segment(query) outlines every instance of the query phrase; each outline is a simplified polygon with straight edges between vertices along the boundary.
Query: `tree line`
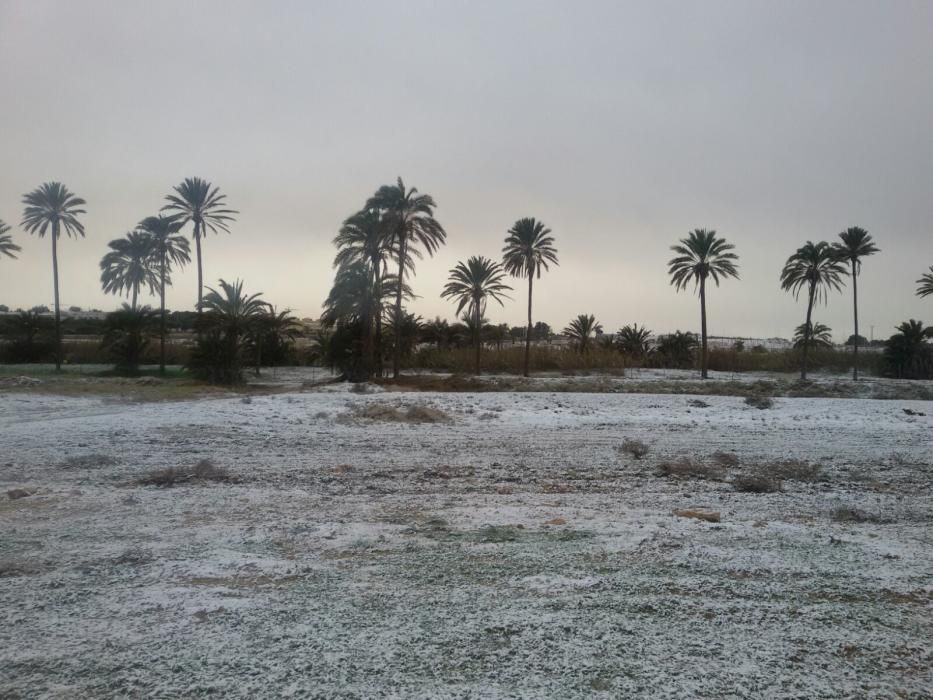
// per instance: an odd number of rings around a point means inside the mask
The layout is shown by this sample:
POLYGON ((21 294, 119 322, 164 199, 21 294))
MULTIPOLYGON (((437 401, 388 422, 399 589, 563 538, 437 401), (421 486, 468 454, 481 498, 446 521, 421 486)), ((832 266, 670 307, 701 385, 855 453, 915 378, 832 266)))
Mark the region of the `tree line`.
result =
MULTIPOLYGON (((172 188, 158 213, 144 218, 123 237, 110 242, 100 264, 103 291, 128 297, 131 302, 112 315, 111 342, 131 357, 158 320, 160 345, 160 371, 165 372, 166 313, 165 292, 174 272, 191 262, 191 247, 183 232, 188 226, 194 245, 198 279, 195 366, 220 381, 235 379, 242 363, 242 346, 248 342, 260 359, 266 338, 282 343, 295 334, 295 320, 288 310, 279 312, 257 294, 247 295, 240 280, 206 288, 203 279, 203 240, 208 233, 229 232, 238 212, 229 207, 221 190, 202 178, 191 176, 172 188), (159 312, 137 304, 142 287, 159 296, 159 312)), ((445 244, 448 235, 435 216, 436 200, 399 180, 381 187, 344 221, 335 239, 335 281, 323 307, 322 322, 330 331, 327 353, 352 378, 367 379, 385 374, 384 362, 391 358, 391 377, 398 378, 403 354, 419 319, 405 310, 405 303, 415 297, 411 284, 418 263, 445 244)), ((522 372, 528 376, 531 344, 534 337, 533 304, 534 281, 559 262, 553 231, 533 216, 518 219, 506 232, 500 260, 477 254, 455 265, 440 296, 455 303, 456 313, 472 338, 475 355, 474 370, 480 372, 484 319, 490 300, 501 306, 512 298, 510 279, 527 282, 527 311, 522 372)), ((788 258, 780 274, 781 288, 806 301, 805 318, 795 336, 801 351, 801 378, 806 380, 809 350, 826 339, 829 329, 813 320, 813 307, 851 278, 853 306, 853 379, 859 376, 858 279, 864 258, 880 252, 867 230, 850 226, 835 243, 807 241, 788 258)), ((700 369, 702 378, 708 377, 707 296, 710 284, 739 276, 736 248, 713 230, 698 228, 672 246, 675 256, 667 263, 671 283, 678 292, 692 287, 700 302, 700 369)), ((85 201, 59 182, 47 182, 23 196, 22 229, 41 238, 49 234, 52 250, 56 368, 61 369, 62 355, 58 245, 63 233, 72 238, 84 237, 85 201)), ((603 329, 591 314, 580 314, 563 330, 580 352, 586 352, 603 329)), ((621 347, 644 348, 650 333, 634 324, 616 334, 621 347)), ((0 220, 0 254, 14 259, 21 248, 13 242, 9 226, 0 220)), ((917 280, 917 296, 933 296, 933 266, 917 280)), ((897 327, 903 336, 919 329, 921 341, 933 336, 933 331, 912 320, 897 327)))

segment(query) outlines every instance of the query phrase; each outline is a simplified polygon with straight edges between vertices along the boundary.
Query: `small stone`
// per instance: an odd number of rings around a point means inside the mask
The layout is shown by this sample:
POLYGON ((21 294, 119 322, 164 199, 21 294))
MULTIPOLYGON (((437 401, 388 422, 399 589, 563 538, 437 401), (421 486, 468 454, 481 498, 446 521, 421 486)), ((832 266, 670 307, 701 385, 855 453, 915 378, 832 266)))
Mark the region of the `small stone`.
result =
POLYGON ((32 493, 24 489, 13 489, 6 492, 7 496, 12 500, 27 497, 32 495, 32 493))

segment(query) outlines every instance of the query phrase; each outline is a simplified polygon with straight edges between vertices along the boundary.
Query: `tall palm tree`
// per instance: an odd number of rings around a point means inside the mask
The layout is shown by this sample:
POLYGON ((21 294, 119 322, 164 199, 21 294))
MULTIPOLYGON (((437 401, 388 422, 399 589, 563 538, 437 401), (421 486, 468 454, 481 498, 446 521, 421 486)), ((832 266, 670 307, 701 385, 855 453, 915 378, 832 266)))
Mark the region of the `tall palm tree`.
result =
POLYGON ((886 343, 883 356, 888 372, 899 378, 930 379, 933 375, 933 347, 926 341, 933 338, 933 327, 925 327, 923 322, 911 318, 897 326, 898 333, 890 337, 886 343))
POLYGON ((603 331, 601 324, 597 322, 594 315, 581 314, 571 321, 563 331, 563 334, 570 338, 576 345, 578 350, 582 353, 588 352, 591 339, 595 336, 601 334, 603 331))
POLYGON ((166 313, 165 298, 166 286, 171 284, 170 274, 173 264, 181 267, 190 262, 190 246, 186 238, 178 233, 183 226, 183 222, 173 217, 168 217, 161 215, 148 217, 140 222, 139 228, 150 236, 153 257, 157 270, 160 301, 160 373, 165 375, 166 367, 165 349, 166 337, 166 313))
POLYGON ((824 241, 814 243, 809 241, 789 257, 781 273, 781 288, 786 291, 791 291, 797 299, 802 289, 807 289, 807 306, 802 353, 801 380, 807 380, 807 359, 810 335, 813 329, 812 320, 812 311, 815 302, 821 299, 826 303, 829 290, 841 291, 843 277, 849 273, 831 245, 824 241))
POLYGON ((14 244, 11 235, 9 234, 10 228, 4 221, 0 220, 0 255, 5 255, 11 258, 16 258, 15 253, 21 250, 20 246, 14 244))
POLYGON ((48 182, 23 196, 24 210, 22 225, 28 233, 43 237, 49 231, 52 244, 56 344, 56 369, 60 372, 62 361, 62 339, 61 332, 57 245, 63 229, 69 237, 84 237, 85 233, 84 228, 78 217, 87 211, 83 208, 87 201, 74 195, 60 182, 48 182))
POLYGON ((193 238, 195 242, 198 274, 198 295, 197 312, 201 313, 203 290, 202 241, 207 232, 216 233, 220 231, 229 233, 229 223, 235 220, 236 210, 227 208, 226 195, 220 193, 219 188, 198 177, 191 177, 174 187, 175 194, 165 196, 169 203, 161 210, 175 212, 182 225, 190 221, 193 225, 193 238))
POLYGON ((480 375, 481 334, 481 320, 485 313, 487 302, 490 298, 504 306, 504 299, 510 299, 505 291, 511 291, 511 287, 504 283, 505 272, 502 265, 482 256, 472 256, 465 263, 461 262, 451 269, 449 279, 441 294, 442 298, 448 298, 457 302, 457 315, 465 308, 474 321, 473 332, 475 351, 475 374, 480 375))
POLYGON ((924 273, 916 282, 918 286, 916 293, 921 298, 928 296, 933 295, 933 266, 929 267, 930 273, 924 273))
POLYGON ((738 278, 737 263, 738 257, 732 251, 735 246, 718 237, 715 230, 697 229, 671 248, 678 256, 668 261, 671 283, 677 291, 686 290, 691 280, 698 291, 701 305, 701 378, 706 379, 708 375, 707 365, 708 361, 706 296, 706 280, 711 277, 718 287, 721 279, 730 277, 738 278))
POLYGON ((148 286, 152 293, 158 286, 158 276, 153 266, 153 240, 146 231, 131 231, 122 238, 113 240, 108 245, 110 251, 104 255, 100 262, 101 273, 100 278, 103 292, 118 295, 126 294, 131 297, 131 309, 136 310, 139 291, 143 285, 148 286))
POLYGON ((849 263, 852 280, 853 292, 854 331, 853 344, 853 380, 858 380, 858 357, 859 339, 857 281, 861 266, 861 258, 881 251, 875 245, 870 234, 866 230, 859 227, 851 227, 839 234, 841 241, 835 244, 835 250, 840 260, 849 263))
MULTIPOLYGON (((366 263, 370 272, 372 289, 382 288, 382 279, 386 276, 389 262, 398 262, 397 242, 394 233, 383 213, 374 209, 364 209, 347 218, 333 241, 338 250, 333 267, 345 267, 358 263, 366 263)), ((381 375, 381 345, 383 310, 381 297, 378 305, 363 321, 364 339, 364 352, 367 362, 367 372, 371 375, 374 371, 381 375)), ((419 250, 410 250, 406 262, 406 268, 410 274, 414 271, 413 257, 422 257, 419 250)))
POLYGON ((516 278, 528 277, 528 301, 525 351, 524 360, 524 376, 529 376, 530 346, 533 326, 532 321, 532 308, 533 280, 536 276, 540 279, 542 270, 548 270, 550 262, 558 266, 557 252, 554 246, 554 238, 550 235, 552 231, 542 223, 533 218, 521 218, 508 231, 503 250, 504 270, 516 278))
MULTIPOLYGON (((446 241, 446 233, 438 221, 434 218, 435 200, 428 194, 419 194, 417 188, 406 188, 400 176, 396 185, 383 185, 366 204, 365 208, 381 211, 386 218, 397 247, 399 284, 397 290, 394 316, 396 320, 402 319, 402 291, 404 284, 406 270, 409 265, 409 257, 419 244, 430 256, 446 241)), ((393 357, 393 377, 398 378, 399 374, 402 342, 400 336, 402 323, 395 323, 396 336, 393 357)))

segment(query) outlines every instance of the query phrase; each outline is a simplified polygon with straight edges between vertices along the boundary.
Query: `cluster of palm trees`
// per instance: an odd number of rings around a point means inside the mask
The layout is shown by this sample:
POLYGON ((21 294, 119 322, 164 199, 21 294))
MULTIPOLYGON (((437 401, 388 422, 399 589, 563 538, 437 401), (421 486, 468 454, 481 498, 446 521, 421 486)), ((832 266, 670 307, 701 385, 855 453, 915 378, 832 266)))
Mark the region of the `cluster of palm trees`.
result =
MULTIPOLYGON (((432 255, 446 242, 446 232, 435 217, 436 203, 432 197, 406 185, 400 177, 395 184, 380 187, 359 211, 346 219, 334 241, 337 247, 335 284, 324 305, 323 319, 327 324, 359 327, 364 375, 381 374, 384 355, 383 326, 391 329, 392 376, 398 378, 405 326, 417 322, 414 316, 405 312, 403 302, 415 296, 408 281, 415 273, 416 261, 432 255)), ((171 273, 191 262, 191 248, 182 231, 190 222, 194 243, 198 277, 197 309, 199 318, 206 307, 217 313, 218 304, 205 305, 203 275, 203 240, 208 233, 228 232, 238 212, 228 206, 218 186, 194 176, 175 186, 158 214, 144 218, 122 238, 111 241, 101 263, 101 285, 106 292, 130 297, 129 312, 137 312, 141 288, 160 296, 160 367, 165 370, 165 289, 171 285, 171 273)), ((550 229, 534 218, 521 218, 507 232, 501 261, 476 255, 455 265, 440 296, 452 300, 472 332, 479 372, 482 322, 489 299, 503 305, 511 289, 506 277, 527 279, 528 291, 523 372, 529 374, 534 281, 559 260, 550 229)), ((863 228, 851 227, 841 233, 836 243, 808 241, 789 257, 780 274, 781 287, 798 298, 805 293, 806 317, 795 338, 802 351, 801 378, 806 379, 808 349, 825 340, 829 330, 812 319, 815 303, 828 300, 829 292, 841 290, 845 277, 852 277, 854 327, 853 378, 858 379, 858 279, 863 259, 880 251, 863 228)), ((713 230, 695 229, 671 248, 677 255, 667 263, 671 283, 678 292, 693 286, 700 300, 701 376, 708 375, 707 298, 710 280, 718 287, 723 279, 738 278, 738 259, 733 246, 713 230)), ((58 265, 60 237, 84 237, 85 201, 59 182, 49 182, 24 195, 23 229, 32 234, 51 237, 52 250, 57 368, 62 363, 58 265)), ((580 315, 563 331, 584 352, 602 329, 592 315, 580 315)), ((618 343, 644 354, 648 337, 637 325, 619 331, 618 343)), ((0 220, 0 255, 14 258, 21 248, 13 242, 9 226, 0 220)), ((919 297, 933 295, 933 266, 917 281, 919 297)), ((242 294, 242 285, 221 283, 222 294, 216 296, 249 308, 246 298, 231 300, 228 293, 242 294)))
MULTIPOLYGON (((179 233, 187 223, 192 222, 197 255, 198 281, 198 296, 197 309, 201 312, 203 291, 202 240, 207 232, 229 231, 229 224, 238 213, 225 205, 226 198, 217 187, 198 177, 192 177, 175 186, 172 193, 166 196, 167 203, 158 215, 147 217, 122 238, 110 242, 109 251, 101 261, 101 283, 104 291, 120 295, 126 294, 132 298, 131 312, 139 311, 137 304, 140 289, 144 286, 160 296, 161 318, 160 369, 165 372, 165 289, 171 282, 172 266, 182 267, 190 261, 190 248, 186 239, 179 233)), ((62 232, 73 238, 84 237, 85 233, 80 217, 86 213, 86 202, 60 182, 47 182, 23 196, 24 210, 22 225, 27 232, 43 238, 48 233, 52 244, 52 252, 56 342, 55 347, 56 369, 62 368, 62 350, 58 260, 58 245, 62 232)), ((21 248, 14 244, 9 234, 9 226, 0 220, 0 253, 13 257, 21 248)))

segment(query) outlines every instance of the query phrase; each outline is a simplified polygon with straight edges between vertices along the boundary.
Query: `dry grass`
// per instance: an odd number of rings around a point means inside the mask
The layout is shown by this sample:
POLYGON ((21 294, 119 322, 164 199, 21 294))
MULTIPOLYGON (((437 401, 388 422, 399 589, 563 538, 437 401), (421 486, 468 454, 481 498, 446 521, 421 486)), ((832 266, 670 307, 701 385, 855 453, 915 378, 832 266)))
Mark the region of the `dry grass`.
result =
POLYGON ((717 465, 711 465, 693 461, 688 457, 682 457, 674 461, 661 462, 656 466, 657 473, 661 476, 682 479, 721 480, 724 475, 723 469, 717 465))
POLYGON ((818 464, 810 463, 797 459, 789 459, 780 462, 759 466, 761 473, 780 480, 789 480, 809 482, 813 482, 823 480, 822 467, 818 464))
POLYGON ((832 522, 849 523, 867 523, 882 524, 890 521, 879 515, 870 513, 860 509, 850 506, 841 506, 832 510, 830 515, 832 522))
POLYGON ((108 466, 113 466, 117 464, 117 460, 112 456, 104 454, 88 454, 84 455, 74 455, 66 458, 60 466, 64 469, 93 469, 108 466))
POLYGON ((170 467, 151 471, 139 479, 137 483, 144 486, 170 487, 195 482, 227 482, 232 480, 229 474, 224 468, 216 466, 210 460, 202 459, 191 468, 170 467))

